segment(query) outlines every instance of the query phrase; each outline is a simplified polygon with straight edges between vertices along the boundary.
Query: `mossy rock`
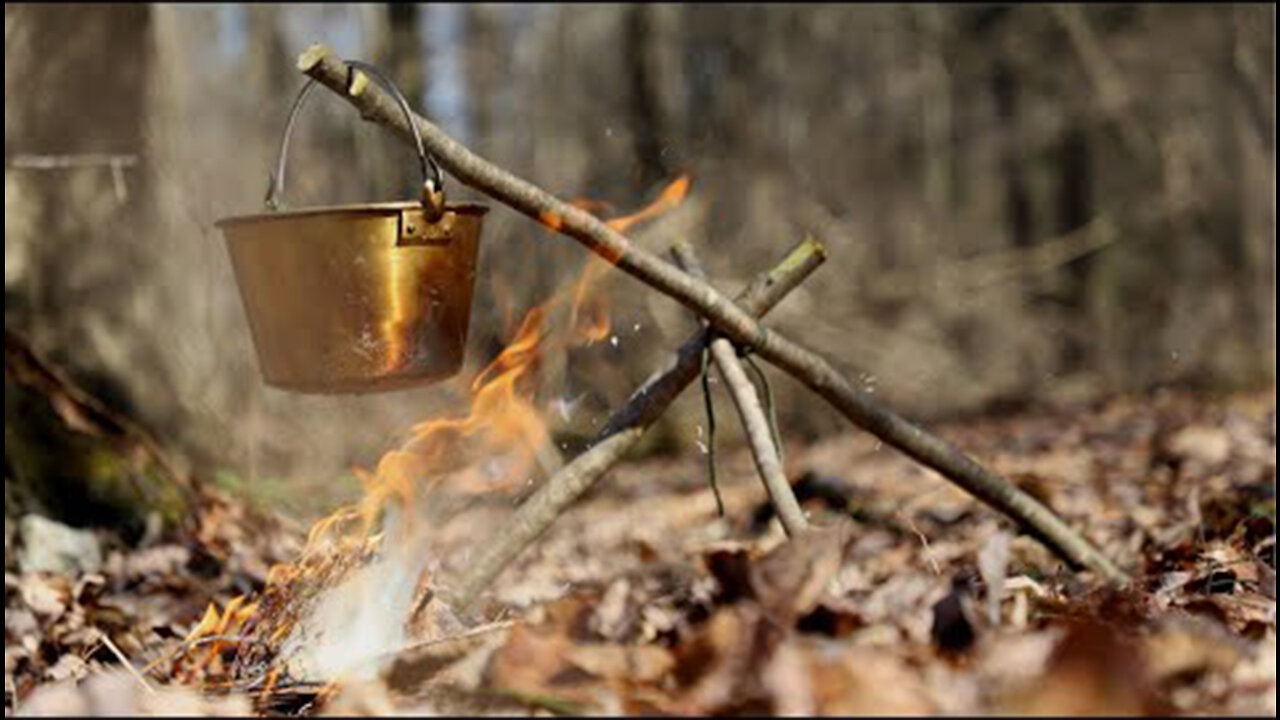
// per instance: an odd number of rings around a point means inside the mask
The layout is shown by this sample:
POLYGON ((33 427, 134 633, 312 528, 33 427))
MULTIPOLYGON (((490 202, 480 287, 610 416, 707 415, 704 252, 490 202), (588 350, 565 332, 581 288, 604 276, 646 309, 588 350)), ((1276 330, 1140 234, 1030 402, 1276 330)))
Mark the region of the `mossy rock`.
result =
POLYGON ((154 442, 147 435, 69 383, 6 333, 5 427, 6 485, 6 516, 18 514, 10 510, 10 503, 24 512, 35 512, 73 527, 109 527, 121 531, 126 538, 139 536, 146 528, 149 516, 158 516, 167 528, 180 525, 188 513, 191 494, 187 482, 168 469, 154 442))

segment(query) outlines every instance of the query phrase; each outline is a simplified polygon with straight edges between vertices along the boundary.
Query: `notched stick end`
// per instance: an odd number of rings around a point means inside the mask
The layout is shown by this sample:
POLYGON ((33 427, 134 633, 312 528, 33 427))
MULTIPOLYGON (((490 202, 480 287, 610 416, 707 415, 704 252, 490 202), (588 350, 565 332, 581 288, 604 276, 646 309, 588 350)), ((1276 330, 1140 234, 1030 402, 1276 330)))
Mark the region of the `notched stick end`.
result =
POLYGON ((322 43, 313 44, 300 54, 297 61, 297 67, 300 72, 308 73, 315 68, 328 56, 333 53, 327 46, 322 43))
POLYGON ((823 243, 811 234, 806 234, 803 244, 807 252, 817 255, 820 260, 824 261, 828 259, 829 251, 823 243))
POLYGON ((368 75, 358 70, 353 70, 352 77, 347 93, 351 98, 358 98, 363 94, 369 83, 368 75))
POLYGON ((770 277, 775 280, 795 273, 800 268, 811 265, 815 268, 825 263, 828 258, 828 252, 825 246, 811 235, 806 235, 805 239, 792 248, 780 265, 770 272, 770 277))

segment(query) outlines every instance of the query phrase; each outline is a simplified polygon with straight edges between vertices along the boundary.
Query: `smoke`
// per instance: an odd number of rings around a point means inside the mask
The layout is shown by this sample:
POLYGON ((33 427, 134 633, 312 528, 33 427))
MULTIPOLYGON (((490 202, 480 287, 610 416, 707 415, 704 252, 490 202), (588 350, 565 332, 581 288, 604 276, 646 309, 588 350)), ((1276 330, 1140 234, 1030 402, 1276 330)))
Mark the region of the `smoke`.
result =
POLYGON ((404 522, 396 507, 387 511, 386 532, 378 554, 368 563, 352 572, 340 583, 321 595, 303 616, 281 648, 280 656, 290 676, 300 679, 317 681, 374 679, 382 669, 384 662, 414 642, 407 625, 420 579, 429 566, 431 554, 423 551, 425 536, 421 523, 404 522))

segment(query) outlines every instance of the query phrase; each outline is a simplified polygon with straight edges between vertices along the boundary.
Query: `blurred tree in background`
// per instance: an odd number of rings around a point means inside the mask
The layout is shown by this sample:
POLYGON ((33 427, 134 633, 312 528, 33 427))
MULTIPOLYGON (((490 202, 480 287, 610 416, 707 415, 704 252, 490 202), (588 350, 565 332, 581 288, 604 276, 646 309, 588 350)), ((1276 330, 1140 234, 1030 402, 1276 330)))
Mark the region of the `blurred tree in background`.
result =
MULTIPOLYGON (((262 387, 215 219, 258 209, 291 97, 301 82, 292 61, 313 40, 387 68, 419 108, 477 152, 564 196, 607 201, 620 212, 640 206, 682 171, 693 176, 693 195, 678 211, 634 234, 651 250, 680 235, 702 246, 713 279, 732 290, 808 231, 829 244, 833 261, 776 313, 773 323, 825 353, 912 415, 926 418, 1011 403, 1073 401, 1174 382, 1213 390, 1275 381, 1275 5, 563 5, 6 6, 5 327, 18 330, 118 407, 137 416, 206 472, 226 467, 249 477, 288 475, 323 486, 352 466, 369 464, 418 418, 458 409, 463 382, 373 398, 296 397, 262 387), (49 169, 30 157, 104 155, 137 160, 49 169)), ((630 391, 692 323, 686 312, 617 274, 609 280, 618 341, 549 360, 546 397, 586 397, 577 415, 554 421, 584 430, 630 391)), ((289 191, 294 205, 408 197, 413 165, 405 148, 319 92, 298 128, 289 191)), ((585 253, 508 211, 494 210, 486 230, 472 327, 471 368, 494 356, 521 313, 580 272, 585 253)), ((783 426, 805 438, 832 431, 840 421, 794 386, 779 382, 783 426)), ((686 398, 668 425, 677 438, 699 420, 697 398, 686 398)), ((454 199, 473 195, 451 181, 454 199)))

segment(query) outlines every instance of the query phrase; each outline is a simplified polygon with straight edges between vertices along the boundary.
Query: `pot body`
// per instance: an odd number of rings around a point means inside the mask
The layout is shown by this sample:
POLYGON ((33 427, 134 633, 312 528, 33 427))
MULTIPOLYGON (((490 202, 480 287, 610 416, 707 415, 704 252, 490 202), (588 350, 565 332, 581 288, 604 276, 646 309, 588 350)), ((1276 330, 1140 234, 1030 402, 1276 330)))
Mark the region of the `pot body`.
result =
POLYGON ((442 218, 429 223, 419 202, 402 202, 309 209, 230 218, 219 221, 249 323, 263 377, 269 385, 304 393, 373 393, 429 384, 448 378, 460 371, 467 339, 479 237, 486 207, 468 204, 448 205, 442 218))

